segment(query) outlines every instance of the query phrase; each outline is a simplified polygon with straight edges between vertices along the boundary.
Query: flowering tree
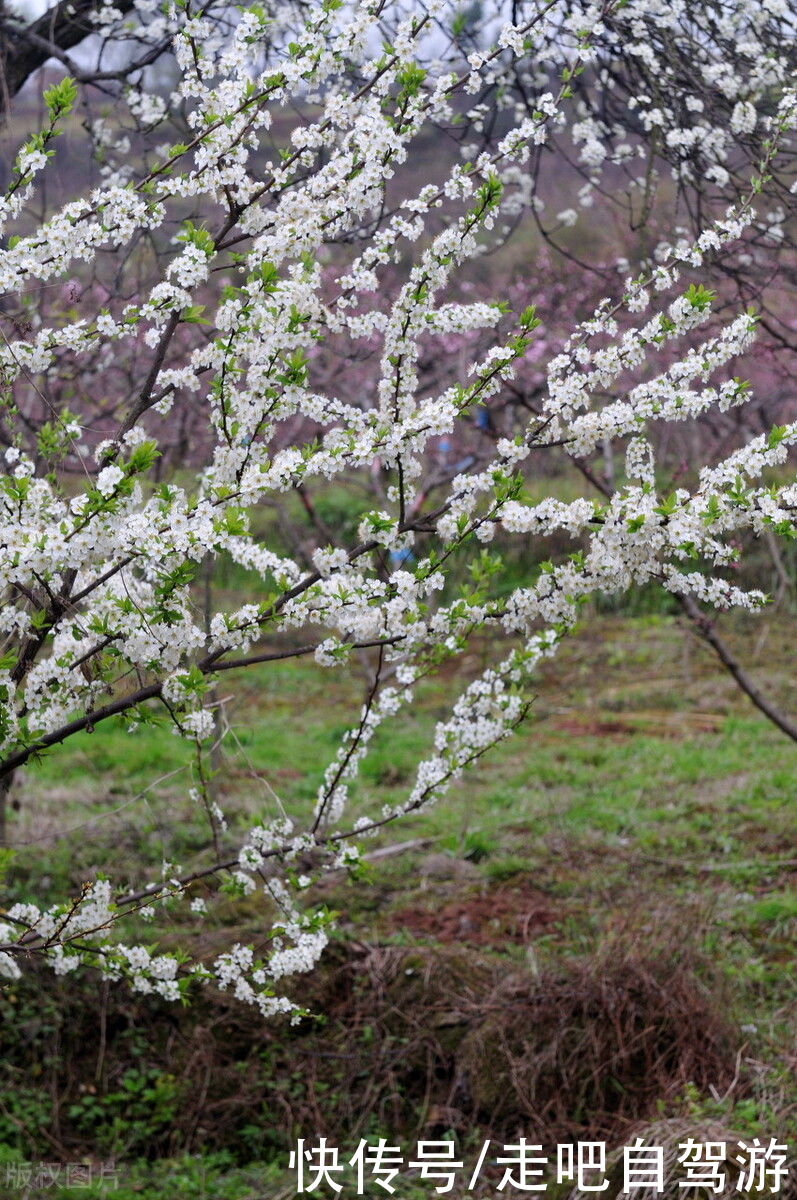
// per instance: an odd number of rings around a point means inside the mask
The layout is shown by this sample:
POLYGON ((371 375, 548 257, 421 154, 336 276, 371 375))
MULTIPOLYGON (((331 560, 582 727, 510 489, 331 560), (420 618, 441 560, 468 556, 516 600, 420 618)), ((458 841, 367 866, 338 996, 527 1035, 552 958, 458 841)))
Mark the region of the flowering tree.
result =
POLYGON ((754 700, 794 736, 792 724, 760 695, 706 621, 701 606, 759 608, 767 597, 729 581, 741 534, 793 537, 797 489, 785 466, 797 433, 788 386, 780 397, 787 419, 752 433, 741 423, 724 452, 698 463, 682 486, 667 487, 656 464, 662 429, 687 421, 699 427, 753 404, 749 384, 730 372, 763 325, 790 350, 780 276, 792 270, 789 224, 795 95, 791 89, 793 17, 786 4, 569 0, 490 7, 478 23, 445 2, 284 3, 242 11, 138 0, 79 9, 93 44, 76 61, 51 26, 4 27, 17 55, 53 56, 73 72, 45 92, 47 123, 20 148, 0 212, 7 239, 0 253, 5 308, 2 344, 2 656, 0 679, 3 795, 20 767, 103 722, 121 718, 141 738, 157 710, 195 747, 194 801, 205 809, 212 847, 205 866, 125 890, 103 877, 55 907, 15 903, 0 922, 0 973, 15 978, 26 955, 42 954, 60 974, 86 964, 171 1000, 200 980, 231 988, 266 1014, 291 1010, 279 980, 313 966, 327 941, 323 920, 299 899, 312 878, 341 866, 355 873, 361 841, 439 799, 463 770, 524 720, 537 663, 554 654, 589 598, 656 584, 678 597, 754 700), (206 758, 217 732, 214 682, 254 665, 307 655, 323 670, 345 670, 356 652, 368 667, 367 699, 320 781, 312 815, 230 830, 209 786, 206 758), (469 264, 532 223, 573 258, 565 237, 583 210, 621 205, 644 235, 630 262, 590 264, 601 284, 586 319, 533 307, 538 282, 513 287, 513 306, 483 298, 467 273, 469 264), (419 758, 415 780, 402 803, 349 819, 347 795, 377 730, 410 704, 420 682, 486 632, 497 649, 493 663, 457 697, 419 758), (265 958, 237 944, 211 962, 152 952, 129 936, 139 918, 185 902, 197 877, 264 895, 278 914, 265 958), (76 197, 41 192, 54 140, 80 96, 86 130, 99 161, 97 184, 76 197), (290 556, 252 532, 257 508, 291 492, 300 496, 313 530, 290 556), (527 543, 557 533, 574 547, 507 592, 491 541, 527 543), (237 608, 197 605, 196 576, 226 559, 252 573, 262 598, 237 608), (339 536, 314 517, 311 492, 329 481, 371 491, 354 537, 339 536), (584 496, 569 503, 527 496, 527 478, 562 457, 582 473, 584 496), (418 187, 404 168, 424 137, 447 147, 418 187), (580 178, 574 206, 557 209, 562 163, 580 178), (92 89, 111 89, 119 109, 98 117, 92 89), (610 448, 624 455, 624 471, 604 471, 610 448), (108 45, 118 53, 113 70, 101 66, 108 45))

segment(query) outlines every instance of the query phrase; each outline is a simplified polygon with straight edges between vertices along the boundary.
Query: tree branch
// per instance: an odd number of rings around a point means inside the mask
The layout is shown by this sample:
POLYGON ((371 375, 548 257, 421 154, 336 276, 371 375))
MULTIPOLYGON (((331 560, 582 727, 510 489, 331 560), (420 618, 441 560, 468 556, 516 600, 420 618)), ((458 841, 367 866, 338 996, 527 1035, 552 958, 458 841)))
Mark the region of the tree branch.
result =
MULTIPOLYGON (((10 108, 10 99, 18 93, 33 73, 53 57, 63 60, 68 51, 99 30, 90 17, 97 7, 94 0, 61 0, 27 27, 17 28, 5 21, 0 29, 0 69, 2 73, 2 85, 0 89, 0 113, 10 108)), ((116 0, 116 7, 123 15, 132 10, 134 0, 116 0)))

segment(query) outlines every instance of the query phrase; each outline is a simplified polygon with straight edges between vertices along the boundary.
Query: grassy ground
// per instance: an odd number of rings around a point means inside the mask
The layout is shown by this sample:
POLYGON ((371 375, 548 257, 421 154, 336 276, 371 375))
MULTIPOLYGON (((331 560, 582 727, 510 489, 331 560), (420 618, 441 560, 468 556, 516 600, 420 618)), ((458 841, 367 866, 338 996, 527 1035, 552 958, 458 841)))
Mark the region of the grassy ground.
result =
MULTIPOLYGON (((358 974, 356 1019, 334 987, 331 1024, 311 1036, 317 1126, 332 1129, 351 1078, 324 1074, 323 1050, 354 1056, 343 1035, 356 1027, 358 1062, 388 1026, 385 1007, 422 1006, 432 991, 398 997, 396 979, 423 964, 427 984, 441 963, 469 988, 504 996, 508 983, 539 1016, 537 987, 561 998, 563 981, 611 975, 613 960, 665 971, 654 987, 664 995, 682 967, 713 1009, 732 1069, 720 1087, 664 1072, 660 1094, 618 1103, 607 1141, 645 1120, 719 1122, 724 1129, 797 1140, 797 983, 790 968, 797 922, 795 871, 797 749, 748 706, 705 650, 671 617, 593 620, 543 672, 531 720, 522 732, 478 764, 442 805, 406 822, 397 837, 412 843, 403 853, 373 861, 370 887, 329 881, 312 896, 338 910, 341 944, 318 975, 339 978, 346 944, 356 946, 382 989, 378 1013, 358 974)), ((310 1136, 306 1080, 278 1083, 290 1063, 307 1065, 286 1033, 272 1032, 257 1045, 259 1072, 248 1081, 271 1098, 251 1113, 247 1137, 202 1111, 192 1132, 185 1127, 186 1087, 196 1087, 196 1056, 158 1041, 129 997, 98 1058, 96 1031, 105 1009, 80 1017, 80 1048, 70 1041, 68 985, 35 980, 1 996, 4 1051, 0 1129, 13 1195, 19 1161, 94 1156, 118 1161, 116 1186, 99 1182, 77 1194, 177 1200, 243 1200, 293 1194, 285 1159, 291 1136, 310 1136), (134 1164, 155 1147, 160 1161, 134 1164)), ((18 850, 8 881, 15 899, 44 874, 54 897, 110 861, 117 879, 142 846, 154 872, 164 855, 188 868, 204 849, 207 834, 189 802, 185 747, 166 730, 133 734, 106 724, 30 770, 22 783, 13 833, 18 850), (56 845, 53 835, 67 825, 74 833, 56 845)), ((238 817, 310 806, 320 774, 361 701, 363 682, 295 663, 261 671, 238 694, 220 782, 226 808, 238 817)), ((427 686, 418 709, 376 743, 354 801, 362 807, 401 798, 454 682, 450 677, 427 686)), ((456 1110, 441 1110, 441 1059, 416 1096, 408 1075, 404 1107, 372 1106, 381 1113, 400 1112, 403 1131, 454 1132, 465 1151, 500 1127, 494 1100, 477 1112, 480 1081, 474 1071, 467 1128, 458 1126, 456 1110)), ((728 625, 729 636, 782 704, 795 706, 790 657, 795 621, 774 618, 728 625)), ((229 906, 213 918, 246 941, 263 918, 229 906)), ((202 1008, 180 1013, 173 1037, 189 1041, 209 1016, 202 1008)), ((589 1129, 590 1114, 567 1112, 567 1097, 552 1128, 589 1129)), ((477 670, 490 648, 485 646, 456 669, 465 677, 477 670)), ((434 1195, 431 1185, 410 1184, 400 1195, 434 1195)), ((344 1128, 374 1135, 358 1115, 344 1128)), ((406 1025, 389 1036, 414 1046, 406 1025)), ((451 1053, 467 1054, 473 1029, 451 1053)), ((397 1138, 386 1117, 380 1132, 397 1138)), ((40 1195, 72 1195, 51 1187, 40 1195)))

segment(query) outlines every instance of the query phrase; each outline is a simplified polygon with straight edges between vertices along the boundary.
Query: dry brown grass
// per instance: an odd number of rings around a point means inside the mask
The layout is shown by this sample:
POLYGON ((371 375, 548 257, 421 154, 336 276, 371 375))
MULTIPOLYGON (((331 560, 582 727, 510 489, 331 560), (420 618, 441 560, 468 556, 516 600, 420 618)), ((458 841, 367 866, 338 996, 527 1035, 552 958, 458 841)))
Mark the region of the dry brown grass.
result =
MULTIPOLYGON (((663 1151, 663 1192, 651 1187, 634 1188, 635 1200, 683 1200, 686 1196, 694 1200, 731 1200, 745 1194, 763 1196, 777 1194, 781 1200, 795 1200, 797 1184, 793 1174, 794 1161, 782 1187, 775 1190, 757 1190, 756 1186, 746 1192, 739 1189, 738 1184, 748 1158, 740 1143, 750 1144, 750 1139, 716 1121, 674 1117, 637 1126, 630 1135, 631 1144, 638 1136, 645 1145, 661 1147, 663 1151), (717 1191, 704 1187, 683 1188, 679 1185, 686 1180, 685 1168, 679 1161, 683 1154, 683 1148, 690 1139, 694 1142, 720 1144, 724 1150, 717 1173, 724 1182, 717 1191)), ((623 1195, 623 1151, 619 1148, 607 1156, 606 1176, 610 1185, 601 1195, 607 1200, 619 1200, 623 1195)), ((591 1200, 597 1193, 573 1188, 562 1200, 591 1200)))
POLYGON ((343 1147, 380 1128, 407 1144, 419 1136, 440 1136, 452 1130, 508 1140, 520 1132, 547 1146, 561 1140, 596 1139, 620 1143, 630 1129, 690 1083, 701 1092, 726 1090, 734 1076, 739 1038, 724 1014, 723 1000, 699 965, 669 939, 641 952, 632 941, 581 959, 507 972, 506 962, 458 947, 331 946, 319 971, 297 984, 297 996, 324 1020, 305 1019, 296 1029, 262 1022, 252 1010, 210 992, 182 1014, 111 988, 93 1002, 76 981, 63 982, 55 1057, 46 1030, 36 1032, 60 1108, 50 1128, 58 1131, 59 1150, 71 1155, 84 1147, 86 1134, 69 1119, 70 1106, 89 1088, 99 1097, 116 1091, 126 1070, 169 1072, 179 1097, 173 1117, 143 1150, 154 1155, 222 1146, 246 1154, 283 1150, 296 1137, 327 1136, 343 1147), (252 1129, 267 1138, 258 1151, 252 1129))
POLYGON ((614 946, 593 957, 543 970, 537 979, 518 973, 501 982, 486 1007, 483 1020, 467 1034, 459 1051, 459 1064, 468 1086, 475 1115, 504 1131, 520 1127, 545 1143, 582 1137, 611 1139, 622 1135, 629 1126, 691 1083, 701 1091, 725 1091, 735 1076, 735 1036, 716 997, 702 982, 692 962, 669 947, 647 952, 614 946))

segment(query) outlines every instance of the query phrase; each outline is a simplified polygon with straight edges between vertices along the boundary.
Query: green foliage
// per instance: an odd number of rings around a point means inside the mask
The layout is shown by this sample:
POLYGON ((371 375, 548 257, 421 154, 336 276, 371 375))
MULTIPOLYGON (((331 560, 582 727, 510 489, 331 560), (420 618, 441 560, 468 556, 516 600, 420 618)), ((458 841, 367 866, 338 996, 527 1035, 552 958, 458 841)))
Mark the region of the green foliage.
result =
POLYGON ((209 257, 214 253, 215 245, 212 236, 207 230, 197 226, 190 220, 184 220, 180 233, 177 236, 177 240, 187 244, 193 244, 209 257))
POLYGON ((407 63, 397 74, 396 79, 399 86, 399 103, 407 100, 416 95, 420 90, 427 74, 426 70, 415 63, 407 63))
POLYGON ((782 927, 785 923, 797 921, 797 892, 791 891, 779 893, 773 893, 750 904, 747 913, 750 922, 761 926, 782 927))
POLYGON ((157 443, 153 441, 144 441, 135 446, 123 466, 127 475, 143 474, 153 466, 160 453, 157 448, 157 443))
POLYGON ((70 76, 66 76, 43 92, 44 101, 52 120, 54 121, 68 114, 71 110, 77 95, 77 84, 70 76))
POLYGON ((685 294, 685 298, 693 308, 703 311, 709 308, 716 297, 716 293, 707 289, 701 284, 690 284, 687 288, 685 294))
POLYGON ((173 1076, 151 1069, 140 1070, 132 1068, 125 1072, 116 1088, 103 1094, 94 1089, 88 1090, 67 1111, 67 1116, 79 1131, 92 1137, 100 1153, 129 1156, 146 1151, 151 1140, 171 1128, 179 1110, 180 1096, 180 1085, 173 1076))
POLYGON ((497 175, 489 174, 476 191, 477 206, 475 211, 480 217, 498 206, 503 192, 503 184, 497 175))

